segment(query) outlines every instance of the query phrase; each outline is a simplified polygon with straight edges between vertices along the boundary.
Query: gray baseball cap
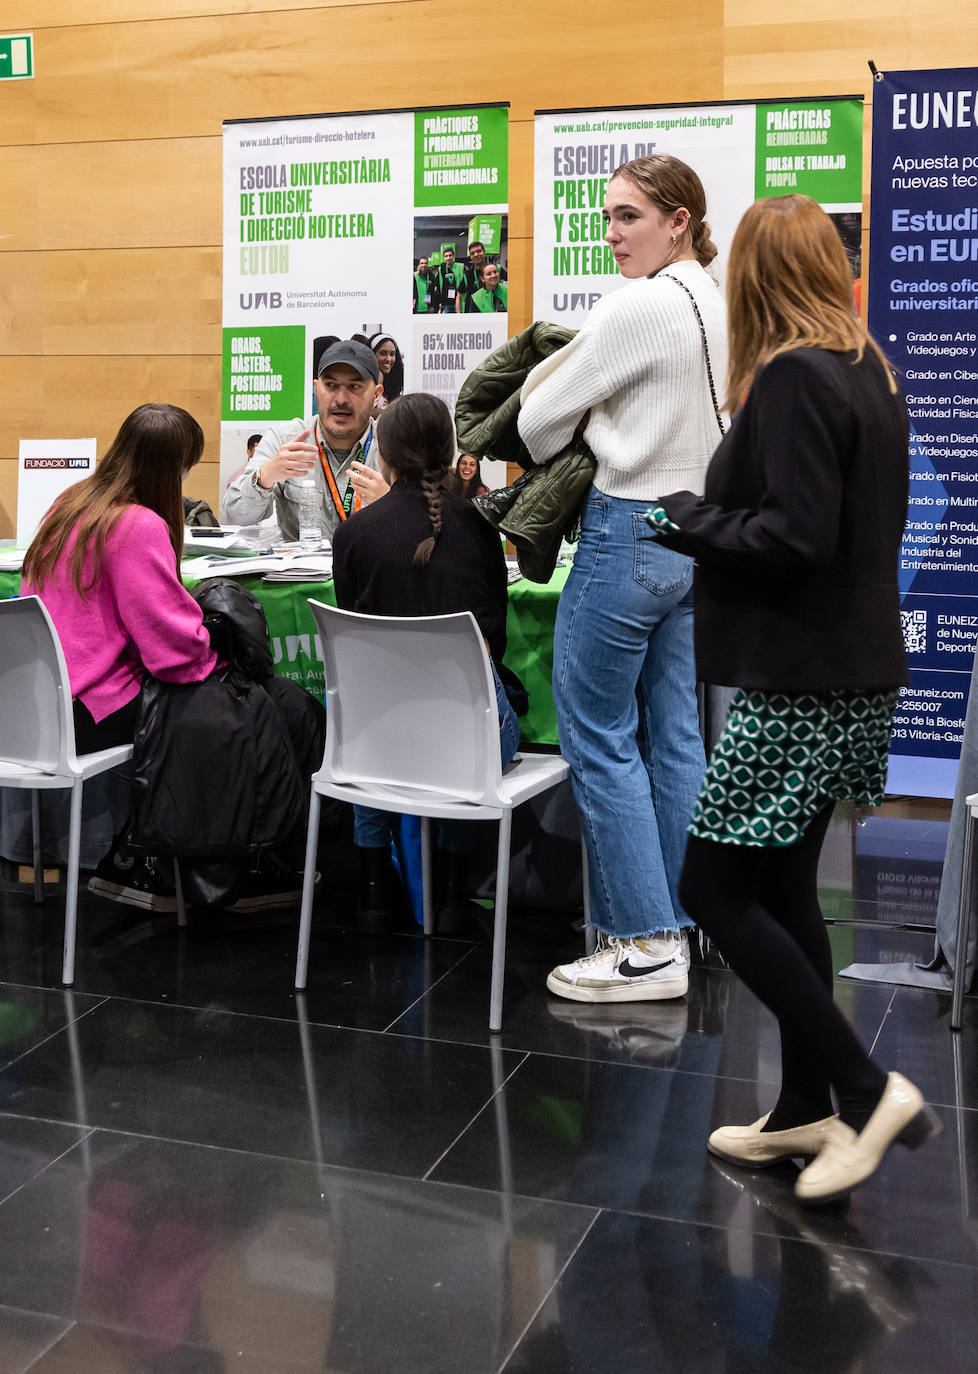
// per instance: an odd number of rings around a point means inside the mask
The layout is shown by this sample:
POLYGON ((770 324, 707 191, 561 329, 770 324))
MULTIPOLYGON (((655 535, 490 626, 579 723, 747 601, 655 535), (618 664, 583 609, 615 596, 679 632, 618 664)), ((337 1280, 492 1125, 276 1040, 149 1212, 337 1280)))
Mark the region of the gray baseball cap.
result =
POLYGON ((335 365, 346 365, 352 367, 365 379, 379 382, 379 366, 373 351, 364 344, 351 340, 345 340, 333 344, 321 355, 317 371, 318 378, 326 368, 335 365))

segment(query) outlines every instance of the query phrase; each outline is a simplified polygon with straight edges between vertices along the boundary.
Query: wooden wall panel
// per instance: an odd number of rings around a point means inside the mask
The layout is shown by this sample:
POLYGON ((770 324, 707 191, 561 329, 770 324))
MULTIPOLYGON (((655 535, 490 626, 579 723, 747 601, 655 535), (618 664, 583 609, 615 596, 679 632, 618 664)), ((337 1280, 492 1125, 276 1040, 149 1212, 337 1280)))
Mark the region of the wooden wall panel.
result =
POLYGON ((88 142, 119 139, 201 136, 218 132, 222 119, 349 109, 511 100, 515 118, 527 118, 536 107, 711 98, 722 81, 721 0, 693 0, 678 8, 664 0, 623 0, 611 10, 554 0, 497 0, 492 12, 494 49, 490 60, 479 57, 473 43, 483 9, 444 0, 421 0, 417 3, 335 7, 313 18, 308 10, 109 24, 81 24, 47 31, 35 81, 8 83, 0 92, 0 139, 4 142, 88 142), (33 133, 11 134, 22 100, 33 102, 33 133), (451 42, 434 42, 431 35, 442 30, 452 35, 451 42))
POLYGON ((511 327, 527 324, 531 297, 533 109, 861 92, 870 98, 869 56, 883 69, 956 65, 978 49, 978 8, 961 0, 938 6, 909 0, 821 0, 816 10, 787 11, 782 0, 623 0, 609 11, 580 0, 498 0, 491 13, 492 54, 478 55, 486 8, 464 0, 87 0, 0 0, 0 31, 36 31, 37 78, 0 86, 0 539, 13 534, 17 441, 22 434, 64 433, 95 433, 103 452, 124 414, 145 399, 166 399, 187 406, 205 426, 208 457, 189 489, 216 502, 220 368, 221 120, 331 110, 508 100, 511 104, 510 251, 511 327))
POLYGON ((880 71, 955 66, 972 59, 978 51, 978 7, 960 0, 941 5, 912 3, 908 0, 827 0, 820 2, 814 17, 799 10, 797 19, 786 18, 784 7, 772 0, 725 0, 725 32, 724 95, 731 99, 800 94, 871 94, 872 81, 867 62, 872 57, 880 71))
POLYGON ((138 249, 103 252, 8 253, 0 256, 0 354, 89 355, 158 354, 213 354, 221 352, 221 249, 207 248, 138 249))
POLYGON ((0 147, 0 186, 4 187, 0 220, 0 253, 32 248, 71 249, 218 244, 221 236, 221 140, 219 132, 212 137, 82 144, 60 143, 38 146, 0 147))
POLYGON ((424 0, 86 0, 83 21, 79 18, 79 0, 0 0, 0 32, 40 31, 56 27, 72 27, 80 23, 97 24, 224 15, 241 15, 268 12, 330 9, 335 7, 398 3, 417 4, 424 0))
POLYGON ((42 436, 38 426, 43 423, 52 437, 96 434, 102 447, 113 437, 122 418, 137 405, 150 400, 161 400, 184 406, 201 421, 209 445, 216 447, 219 421, 220 357, 136 355, 62 356, 47 358, 0 358, 0 393, 5 397, 0 416, 0 458, 16 458, 21 435, 42 436))

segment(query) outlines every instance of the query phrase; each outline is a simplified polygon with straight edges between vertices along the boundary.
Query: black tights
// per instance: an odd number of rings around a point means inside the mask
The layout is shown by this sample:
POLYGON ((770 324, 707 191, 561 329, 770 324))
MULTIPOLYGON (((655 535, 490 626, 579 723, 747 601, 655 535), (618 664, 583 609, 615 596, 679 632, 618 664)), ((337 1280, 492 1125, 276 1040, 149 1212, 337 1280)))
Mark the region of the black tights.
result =
POLYGON ((776 848, 742 846, 689 837, 680 886, 680 901, 751 990, 778 1017, 782 1050, 782 1083, 780 1096, 765 1129, 784 1129, 832 1114, 831 1088, 835 1090, 840 1117, 859 1131, 882 1095, 887 1077, 868 1058, 849 1024, 833 1002, 831 951, 817 895, 817 862, 832 811, 831 803, 813 819, 799 843, 776 848))

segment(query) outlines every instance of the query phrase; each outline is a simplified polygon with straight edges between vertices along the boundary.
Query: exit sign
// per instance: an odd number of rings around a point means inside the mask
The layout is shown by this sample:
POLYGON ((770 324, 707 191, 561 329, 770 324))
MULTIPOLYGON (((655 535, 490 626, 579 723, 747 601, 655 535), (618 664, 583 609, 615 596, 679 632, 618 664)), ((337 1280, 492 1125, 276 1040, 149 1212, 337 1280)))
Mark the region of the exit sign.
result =
POLYGON ((0 80, 23 79, 33 78, 33 34, 0 35, 0 80))

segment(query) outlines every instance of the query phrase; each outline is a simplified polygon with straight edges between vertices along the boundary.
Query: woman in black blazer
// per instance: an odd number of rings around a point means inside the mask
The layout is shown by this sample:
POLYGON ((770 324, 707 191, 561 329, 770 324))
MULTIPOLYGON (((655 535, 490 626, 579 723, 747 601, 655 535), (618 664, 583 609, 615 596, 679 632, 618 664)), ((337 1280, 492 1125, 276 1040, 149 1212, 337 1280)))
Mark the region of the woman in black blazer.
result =
POLYGON ((872 1174, 893 1140, 917 1146, 937 1128, 915 1085, 874 1065, 833 1001, 831 952, 817 897, 816 866, 835 800, 882 801, 891 724, 899 685, 907 681, 897 586, 898 553, 907 511, 908 425, 905 401, 881 352, 853 310, 851 275, 841 243, 829 217, 808 197, 793 195, 756 201, 736 229, 728 271, 729 341, 728 407, 736 419, 710 463, 703 498, 682 491, 662 498, 646 517, 664 543, 698 560, 694 587, 697 672, 701 680, 739 688, 725 731, 714 750, 692 820, 679 896, 686 908, 752 990, 779 1017, 782 1045, 782 1088, 774 1110, 750 1126, 721 1126, 709 1138, 711 1152, 754 1168, 784 1157, 815 1157, 795 1183, 798 1198, 812 1204, 836 1200, 872 1174))

